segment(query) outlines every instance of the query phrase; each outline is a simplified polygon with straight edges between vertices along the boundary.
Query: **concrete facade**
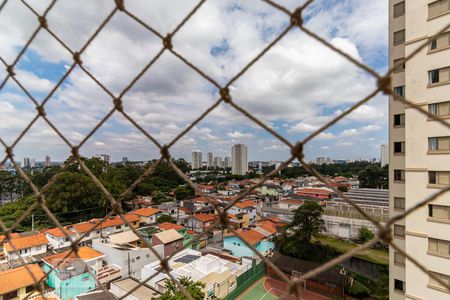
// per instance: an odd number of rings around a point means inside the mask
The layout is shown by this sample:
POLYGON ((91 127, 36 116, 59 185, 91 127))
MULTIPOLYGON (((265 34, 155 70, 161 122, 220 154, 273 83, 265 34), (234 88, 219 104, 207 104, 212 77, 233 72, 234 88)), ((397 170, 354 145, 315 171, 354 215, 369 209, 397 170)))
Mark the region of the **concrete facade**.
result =
MULTIPOLYGON (((448 32, 444 35, 436 37, 437 33, 450 23, 450 4, 448 0, 389 0, 389 61, 390 67, 398 66, 392 77, 392 86, 398 94, 433 114, 443 118, 449 118, 450 84, 450 36, 448 32), (402 59, 414 52, 421 45, 428 41, 428 46, 423 48, 405 64, 402 59)), ((411 207, 449 185, 448 174, 450 167, 450 149, 444 141, 450 134, 448 129, 427 116, 391 97, 389 106, 390 186, 390 214, 393 216, 411 207), (437 137, 444 138, 443 143, 431 141, 437 137)), ((448 250, 450 237, 450 201, 447 195, 443 195, 428 205, 418 209, 394 225, 394 243, 424 265, 428 270, 437 274, 443 281, 450 282, 450 254, 448 250), (432 250, 436 244, 443 245, 444 251, 432 250)), ((450 299, 450 292, 391 247, 390 252, 390 299, 450 299)))

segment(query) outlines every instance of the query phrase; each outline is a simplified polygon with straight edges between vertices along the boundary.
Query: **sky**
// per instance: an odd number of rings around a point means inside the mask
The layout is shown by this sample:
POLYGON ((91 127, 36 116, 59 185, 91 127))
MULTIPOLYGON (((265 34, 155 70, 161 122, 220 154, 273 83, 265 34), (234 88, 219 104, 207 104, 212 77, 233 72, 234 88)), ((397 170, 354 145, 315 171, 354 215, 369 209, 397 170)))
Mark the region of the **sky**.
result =
MULTIPOLYGON (((233 100, 294 144, 376 89, 376 83, 371 76, 297 29, 293 29, 230 87, 233 100)), ((172 42, 175 50, 212 78, 222 85, 235 75, 281 32, 289 23, 288 16, 261 1, 208 0, 175 35, 172 42)), ((169 142, 219 98, 217 89, 167 50, 123 97, 124 111, 162 144, 169 142)), ((304 12, 305 26, 353 57, 382 73, 387 70, 387 50, 388 12, 387 1, 346 0, 317 0, 304 12)), ((115 95, 119 94, 155 55, 161 48, 161 40, 124 13, 118 12, 80 56, 84 66, 115 95)), ((289 158, 289 149, 271 135, 228 104, 222 103, 169 150, 173 157, 185 157, 190 162, 192 151, 213 152, 215 156, 230 156, 231 146, 236 143, 248 144, 249 160, 284 160, 289 158)), ((306 159, 327 156, 337 159, 379 158, 380 146, 387 141, 387 98, 379 94, 369 102, 315 138, 305 146, 306 159)), ((78 144, 113 106, 112 99, 77 66, 45 105, 47 117, 71 143, 78 144)), ((72 55, 45 31, 41 30, 15 67, 16 79, 41 103, 73 62, 72 55)), ((48 27, 74 51, 79 51, 114 6, 114 0, 80 1, 58 1, 47 16, 48 27)), ((159 152, 155 145, 117 111, 81 148, 81 155, 90 156, 106 152, 115 162, 126 156, 130 160, 146 160, 158 157, 159 152)), ((38 19, 20 1, 9 1, 2 10, 0 20, 0 56, 10 65, 38 25, 38 19)), ((0 138, 8 145, 12 144, 36 114, 35 106, 12 80, 8 81, 0 93, 0 138)), ((164 35, 172 31, 198 2, 185 0, 124 1, 129 11, 164 35)), ((71 151, 49 125, 40 118, 14 148, 15 160, 30 156, 38 161, 49 155, 53 161, 64 161, 71 151)), ((35 0, 27 2, 41 15, 50 1, 35 0)), ((305 1, 278 0, 277 2, 293 10, 305 1)), ((7 75, 3 66, 0 70, 0 83, 7 75)))

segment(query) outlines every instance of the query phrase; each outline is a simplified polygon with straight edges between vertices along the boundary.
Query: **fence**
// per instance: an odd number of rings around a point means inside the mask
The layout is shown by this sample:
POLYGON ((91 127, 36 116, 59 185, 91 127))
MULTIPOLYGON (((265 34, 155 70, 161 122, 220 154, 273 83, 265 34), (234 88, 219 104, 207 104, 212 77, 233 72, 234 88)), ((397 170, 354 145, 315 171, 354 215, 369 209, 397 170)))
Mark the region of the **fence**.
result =
POLYGON ((266 267, 265 263, 261 261, 258 264, 254 261, 251 269, 248 270, 239 276, 238 275, 236 289, 231 292, 224 300, 233 300, 240 296, 243 292, 247 289, 266 274, 266 267))
MULTIPOLYGON (((147 244, 138 231, 129 224, 120 205, 123 199, 146 177, 154 171, 156 166, 163 161, 168 162, 179 176, 200 195, 208 199, 218 213, 218 217, 214 224, 227 226, 227 210, 265 182, 268 178, 277 174, 295 159, 312 175, 322 182, 374 224, 378 230, 377 236, 360 247, 346 253, 302 275, 296 279, 291 279, 264 257, 232 228, 229 229, 243 241, 284 281, 289 285, 288 293, 295 293, 297 285, 302 286, 304 281, 344 261, 360 251, 368 248, 380 241, 388 243, 413 264, 441 285, 450 289, 449 284, 423 266, 420 262, 397 246, 392 240, 391 228, 394 223, 404 218, 450 190, 449 186, 418 202, 400 214, 393 216, 384 225, 374 219, 336 188, 312 166, 305 162, 303 150, 310 141, 380 93, 387 95, 448 128, 450 123, 424 109, 419 105, 407 98, 394 93, 390 85, 393 68, 389 69, 385 74, 380 74, 368 66, 339 49, 328 41, 306 27, 304 21, 304 11, 316 1, 308 0, 291 10, 271 0, 261 0, 285 16, 285 26, 259 53, 242 68, 226 84, 220 84, 177 50, 172 43, 172 38, 180 34, 180 30, 204 4, 207 0, 200 0, 174 28, 169 34, 163 34, 128 10, 125 0, 115 0, 113 9, 107 14, 98 27, 93 28, 92 34, 79 49, 73 50, 47 21, 47 16, 55 6, 57 0, 52 0, 46 9, 41 14, 25 0, 21 0, 24 9, 38 20, 38 24, 13 61, 9 62, 2 56, 0 60, 6 71, 6 77, 0 84, 0 90, 4 89, 8 80, 14 82, 36 108, 36 113, 28 125, 10 145, 0 138, 0 144, 4 147, 6 155, 1 162, 11 161, 17 172, 30 187, 35 195, 35 201, 20 218, 7 228, 2 221, 0 226, 5 233, 7 241, 11 239, 11 234, 19 225, 35 208, 40 207, 69 240, 69 237, 58 219, 48 208, 46 204, 45 193, 62 173, 73 163, 78 163, 81 170, 89 176, 111 205, 112 209, 101 222, 90 230, 94 230, 115 213, 147 244), (292 143, 271 127, 240 105, 238 100, 233 97, 233 91, 230 87, 250 69, 275 45, 292 30, 300 30, 305 34, 341 56, 375 79, 377 83, 373 91, 333 118, 302 140, 292 143), (233 108, 290 149, 290 157, 271 172, 267 174, 256 184, 247 189, 224 208, 220 207, 216 200, 201 192, 193 183, 172 161, 170 151, 175 144, 202 120, 220 105, 226 105, 233 108), (161 144, 155 137, 136 122, 123 106, 123 98, 143 75, 151 71, 153 65, 159 60, 163 53, 170 55, 198 74, 219 93, 217 100, 167 144, 161 144), (160 150, 160 159, 152 165, 116 199, 86 165, 80 156, 80 150, 114 113, 121 115, 160 150), (82 63, 86 50, 105 28, 113 17, 120 14, 134 24, 160 40, 162 46, 155 56, 148 61, 124 89, 118 93, 114 93, 82 63), (46 115, 46 106, 66 78, 72 73, 76 67, 111 98, 111 107, 108 112, 79 143, 73 144, 46 115), (14 160, 14 152, 18 144, 38 120, 45 122, 67 146, 71 154, 64 167, 40 190, 14 160), (26 64, 21 58, 40 31, 48 33, 52 40, 64 48, 73 60, 64 71, 61 77, 41 102, 36 99, 16 75, 15 69, 20 61, 26 64)), ((188 299, 192 299, 185 288, 169 272, 168 261, 171 257, 164 258, 150 248, 161 262, 161 272, 165 272, 188 299)), ((28 271, 35 283, 34 287, 44 296, 41 283, 47 278, 51 270, 42 276, 36 277, 27 266, 28 271)), ((412 52, 405 57, 404 64, 428 46, 429 41, 425 40, 412 52)), ((87 232, 71 244, 70 254, 78 252, 78 243, 91 232, 87 232)), ((5 8, 13 1, 3 0, 0 5, 0 16, 6 13, 5 8)), ((448 23, 435 36, 443 34, 450 26, 448 23)), ((139 285, 120 298, 123 299, 139 287, 139 285)), ((141 284, 150 279, 146 278, 141 284)))

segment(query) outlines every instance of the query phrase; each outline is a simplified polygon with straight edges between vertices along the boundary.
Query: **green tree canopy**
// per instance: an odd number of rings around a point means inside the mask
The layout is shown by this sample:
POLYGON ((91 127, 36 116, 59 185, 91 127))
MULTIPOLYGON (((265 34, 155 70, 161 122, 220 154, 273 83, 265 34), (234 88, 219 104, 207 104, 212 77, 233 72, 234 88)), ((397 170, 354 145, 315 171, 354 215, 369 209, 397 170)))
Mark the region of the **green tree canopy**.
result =
POLYGON ((313 201, 307 201, 301 206, 292 212, 294 213, 293 221, 288 225, 288 229, 292 230, 295 238, 299 239, 302 243, 310 244, 312 236, 316 236, 325 230, 324 220, 322 218, 323 209, 317 202, 313 201))
MULTIPOLYGON (((202 290, 205 286, 205 284, 201 282, 195 282, 188 277, 180 277, 179 282, 184 287, 194 300, 202 300, 205 298, 205 294, 202 290)), ((158 298, 161 300, 186 300, 188 299, 183 293, 172 281, 168 279, 165 285, 165 292, 158 298)))
POLYGON ((360 172, 358 177, 360 184, 360 188, 369 188, 388 189, 388 176, 389 172, 388 165, 381 167, 377 165, 368 165, 360 172))
POLYGON ((158 224, 166 222, 175 223, 176 223, 176 220, 171 216, 166 214, 162 214, 156 221, 158 224))

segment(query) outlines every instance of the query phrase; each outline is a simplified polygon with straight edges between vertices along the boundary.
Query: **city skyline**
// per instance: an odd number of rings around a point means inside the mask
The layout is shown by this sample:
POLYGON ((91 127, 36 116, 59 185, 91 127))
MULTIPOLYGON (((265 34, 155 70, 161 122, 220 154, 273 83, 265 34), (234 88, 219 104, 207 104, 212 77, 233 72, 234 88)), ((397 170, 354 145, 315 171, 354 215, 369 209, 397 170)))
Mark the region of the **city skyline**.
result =
MULTIPOLYGON (((240 79, 231 86, 233 98, 242 106, 293 143, 302 139, 371 91, 376 83, 340 56, 294 30, 288 35, 240 79), (289 73, 293 80, 283 82, 284 75, 289 73), (327 57, 327 63, 323 64, 323 57, 327 57)), ((286 19, 282 14, 263 3, 210 2, 205 4, 174 40, 177 49, 212 77, 222 83, 236 74, 238 70, 254 57, 281 29, 286 19), (249 31, 236 31, 230 25, 239 19, 249 31), (207 30, 194 40, 182 38, 186 33, 207 30), (242 41, 246 41, 248 47, 240 47, 242 41)), ((166 53, 123 98, 124 110, 162 144, 169 142, 216 100, 218 91, 206 84, 200 76, 166 53), (175 84, 168 83, 176 73, 175 84)), ((315 3, 306 11, 306 25, 350 55, 381 72, 387 68, 387 15, 387 4, 380 1, 355 1, 328 6, 324 1, 315 3), (370 21, 370 29, 363 25, 370 21)), ((222 104, 174 145, 169 152, 175 157, 189 158, 191 150, 215 149, 216 155, 224 157, 233 144, 242 143, 252 146, 248 156, 255 160, 287 160, 290 152, 285 146, 234 109, 222 104)), ((122 26, 123 19, 118 17, 112 19, 100 36, 83 54, 83 64, 111 90, 117 92, 124 88, 160 46, 159 41, 147 33, 131 34, 140 28, 122 26), (104 66, 95 61, 96 55, 104 55, 117 63, 104 66), (132 60, 126 60, 128 51, 139 54, 132 60), (115 46, 122 41, 129 46, 122 50, 115 46)), ((385 96, 379 95, 334 126, 314 139, 305 149, 305 159, 312 160, 317 156, 330 156, 334 153, 344 153, 348 158, 377 157, 380 144, 386 143, 387 104, 385 96)), ((79 143, 107 112, 112 105, 111 99, 76 68, 46 105, 47 116, 73 144, 79 143)), ((73 58, 64 49, 50 42, 48 37, 39 35, 24 54, 23 59, 15 68, 18 78, 36 99, 41 100, 63 74, 73 58)), ((159 158, 159 149, 118 113, 111 117, 79 151, 86 157, 108 151, 113 161, 118 161, 124 156, 136 161, 159 158)), ((7 145, 11 144, 35 114, 34 106, 12 81, 8 83, 0 94, 3 109, 0 113, 0 118, 5 121, 0 129, 0 135, 7 145)), ((69 156, 70 150, 49 126, 39 119, 14 149, 16 157, 49 155, 56 161, 62 161, 69 156)), ((102 5, 91 1, 83 10, 98 11, 99 15, 90 15, 76 32, 66 35, 64 29, 79 13, 80 8, 70 3, 59 4, 49 17, 49 22, 61 28, 61 38, 76 50, 89 34, 85 29, 93 27, 113 3, 102 5)), ((17 3, 10 3, 7 7, 10 12, 2 21, 5 28, 15 33, 13 39, 2 39, 1 53, 9 62, 29 35, 30 21, 26 18, 19 18, 23 8, 17 3)), ((159 30, 169 32, 177 22, 195 3, 187 1, 175 7, 165 3, 153 4, 157 7, 148 15, 143 16, 159 30)), ((148 11, 146 5, 133 2, 127 8, 133 12, 148 11)), ((36 5, 38 10, 45 6, 43 2, 36 5)))

